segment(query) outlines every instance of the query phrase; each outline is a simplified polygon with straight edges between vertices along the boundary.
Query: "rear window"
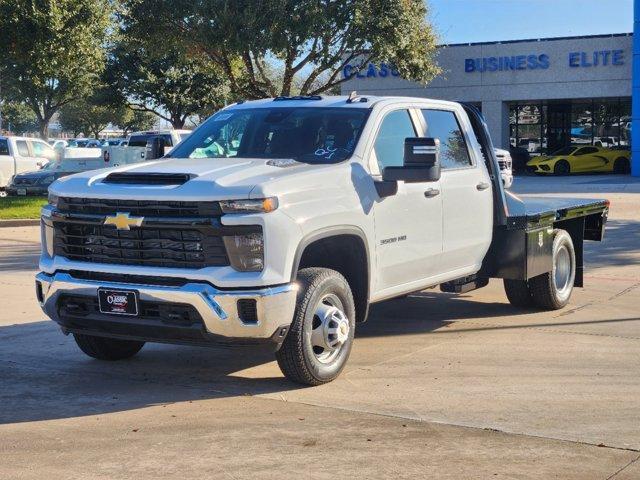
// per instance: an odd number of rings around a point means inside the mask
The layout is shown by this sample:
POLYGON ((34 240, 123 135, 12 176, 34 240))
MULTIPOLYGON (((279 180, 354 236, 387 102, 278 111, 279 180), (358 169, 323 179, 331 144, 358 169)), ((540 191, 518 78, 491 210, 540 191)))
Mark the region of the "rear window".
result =
POLYGON ((9 151, 8 142, 6 139, 0 139, 0 155, 9 155, 9 151))
POLYGON ((16 143, 17 148, 18 152, 18 155, 22 157, 29 157, 29 150, 26 141, 22 140, 17 140, 16 143))
POLYGON ((163 135, 146 134, 144 135, 135 135, 130 138, 128 145, 130 147, 146 147, 148 140, 153 137, 160 136, 165 140, 165 146, 173 146, 171 136, 167 134, 163 135))

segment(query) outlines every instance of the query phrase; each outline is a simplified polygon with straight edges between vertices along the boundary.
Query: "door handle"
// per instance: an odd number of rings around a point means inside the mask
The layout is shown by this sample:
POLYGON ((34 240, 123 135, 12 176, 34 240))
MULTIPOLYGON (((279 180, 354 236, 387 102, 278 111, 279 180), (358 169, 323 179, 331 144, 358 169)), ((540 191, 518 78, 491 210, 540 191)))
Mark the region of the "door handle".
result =
POLYGON ((440 194, 440 190, 439 189, 431 188, 424 192, 424 196, 428 198, 431 198, 436 196, 440 194))
POLYGON ((477 190, 482 191, 487 189, 490 187, 490 183, 484 182, 482 182, 476 185, 477 190))

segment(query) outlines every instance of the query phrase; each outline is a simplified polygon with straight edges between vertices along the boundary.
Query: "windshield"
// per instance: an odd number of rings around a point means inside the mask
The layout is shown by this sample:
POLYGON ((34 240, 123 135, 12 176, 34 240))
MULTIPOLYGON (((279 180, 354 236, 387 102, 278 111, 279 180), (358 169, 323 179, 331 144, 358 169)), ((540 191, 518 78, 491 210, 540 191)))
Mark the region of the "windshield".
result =
POLYGON ((219 112, 208 120, 172 151, 170 157, 189 158, 224 158, 228 157, 293 159, 307 163, 336 163, 349 158, 353 152, 368 115, 368 110, 356 109, 311 107, 295 108, 274 107, 270 108, 227 110, 219 112))
POLYGON ((577 148, 573 147, 566 147, 555 151, 551 153, 551 156, 560 156, 569 155, 577 148))

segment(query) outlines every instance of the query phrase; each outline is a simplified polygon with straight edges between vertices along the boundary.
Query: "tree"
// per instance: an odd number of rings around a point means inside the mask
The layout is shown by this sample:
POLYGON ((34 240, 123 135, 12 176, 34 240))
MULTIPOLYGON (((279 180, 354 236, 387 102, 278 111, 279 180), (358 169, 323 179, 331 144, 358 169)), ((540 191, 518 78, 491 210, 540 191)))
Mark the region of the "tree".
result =
POLYGON ((122 30, 117 44, 108 63, 107 76, 109 84, 124 97, 132 108, 150 112, 170 122, 174 128, 183 128, 186 120, 195 113, 205 109, 219 109, 229 101, 229 90, 221 70, 204 55, 187 49, 181 39, 173 38, 169 41, 163 40, 157 31, 140 37, 135 29, 129 31, 127 22, 121 22, 122 30))
POLYGON ((124 136, 126 136, 131 132, 149 130, 153 128, 156 122, 157 118, 155 114, 142 110, 128 108, 126 116, 117 124, 123 131, 124 136))
POLYGON ((98 137, 101 131, 105 129, 109 124, 118 125, 125 122, 130 113, 128 107, 123 103, 118 104, 113 97, 109 96, 109 90, 99 88, 90 97, 67 104, 61 108, 59 121, 63 130, 72 131, 75 137, 81 132, 88 136, 98 137))
POLYGON ((3 95, 27 105, 35 114, 38 122, 40 134, 44 139, 48 136, 48 124, 52 117, 60 108, 90 93, 104 66, 106 58, 104 49, 110 18, 111 0, 1 0, 0 5, 0 43, 2 50, 0 57, 0 74, 3 80, 3 95))
POLYGON ((202 52, 224 71, 234 93, 251 98, 293 94, 314 95, 334 90, 346 79, 342 74, 347 65, 356 65, 349 73, 354 74, 368 68, 370 62, 392 64, 405 79, 426 83, 441 71, 435 63, 436 37, 426 18, 427 10, 424 0, 267 0, 257 2, 253 0, 125 0, 127 11, 123 21, 140 36, 160 30, 165 43, 170 38, 187 39, 193 51, 202 52), (149 11, 154 12, 153 21, 148 20, 149 11))
POLYGON ((2 116, 2 129, 12 132, 21 133, 36 131, 38 130, 38 123, 35 115, 27 105, 16 102, 5 102, 1 104, 0 109, 2 116))

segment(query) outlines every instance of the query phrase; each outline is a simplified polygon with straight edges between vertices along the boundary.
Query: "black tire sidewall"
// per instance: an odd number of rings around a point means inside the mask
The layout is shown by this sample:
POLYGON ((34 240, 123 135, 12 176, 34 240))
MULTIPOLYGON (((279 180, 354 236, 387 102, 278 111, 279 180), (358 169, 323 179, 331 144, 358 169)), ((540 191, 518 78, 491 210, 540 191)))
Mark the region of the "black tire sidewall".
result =
POLYGON ((303 355, 306 366, 311 375, 321 381, 326 381, 337 377, 345 365, 352 347, 355 330, 355 306, 352 294, 348 284, 336 271, 334 275, 325 275, 321 281, 308 287, 314 289, 304 304, 299 305, 299 309, 304 309, 301 335, 303 336, 302 341, 303 355), (316 307, 322 298, 329 293, 336 295, 340 300, 344 308, 344 314, 348 317, 350 328, 347 342, 342 348, 338 356, 330 363, 325 364, 319 361, 314 354, 311 343, 311 334, 316 307))
POLYGON ((566 175, 570 174, 570 164, 565 160, 560 160, 555 164, 554 169, 554 174, 559 175, 566 175))
POLYGON ((613 169, 614 173, 619 174, 627 174, 629 170, 630 164, 630 163, 627 159, 623 157, 619 157, 614 161, 614 165, 613 169))

